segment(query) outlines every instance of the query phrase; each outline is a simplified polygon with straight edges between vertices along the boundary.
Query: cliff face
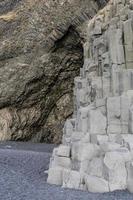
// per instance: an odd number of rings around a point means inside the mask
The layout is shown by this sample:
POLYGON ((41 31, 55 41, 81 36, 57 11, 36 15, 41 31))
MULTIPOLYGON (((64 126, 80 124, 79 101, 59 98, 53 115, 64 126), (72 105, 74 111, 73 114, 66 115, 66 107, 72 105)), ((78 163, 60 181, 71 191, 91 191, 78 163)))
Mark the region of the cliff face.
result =
POLYGON ((80 71, 80 76, 75 78, 74 99, 74 114, 72 118, 67 120, 65 124, 62 144, 58 147, 54 149, 50 162, 48 174, 48 183, 60 185, 67 188, 79 189, 86 190, 90 192, 102 193, 128 189, 131 192, 133 192, 133 0, 110 0, 107 6, 98 12, 98 13, 93 19, 88 21, 87 32, 87 39, 84 45, 84 64, 80 71))
POLYGON ((79 74, 79 70, 83 63, 83 57, 82 42, 85 37, 82 30, 84 29, 85 21, 93 17, 96 13, 99 7, 104 5, 106 1, 73 0, 69 1, 63 0, 7 0, 2 0, 0 3, 0 140, 26 140, 52 142, 59 142, 62 134, 62 129, 64 122, 73 113, 73 101, 72 97, 73 79, 79 74))

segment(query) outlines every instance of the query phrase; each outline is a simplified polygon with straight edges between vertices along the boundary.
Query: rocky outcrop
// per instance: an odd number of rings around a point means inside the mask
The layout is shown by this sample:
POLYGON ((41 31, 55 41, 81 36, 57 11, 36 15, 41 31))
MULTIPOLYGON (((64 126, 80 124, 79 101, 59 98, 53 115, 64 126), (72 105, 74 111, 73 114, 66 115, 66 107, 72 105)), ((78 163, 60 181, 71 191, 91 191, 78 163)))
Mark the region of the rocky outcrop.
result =
POLYGON ((103 6, 106 1, 98 2, 101 4, 97 4, 97 1, 79 0, 66 1, 66 0, 45 0, 2 0, 0 3, 0 140, 16 140, 29 141, 27 140, 46 142, 59 142, 61 138, 64 122, 68 117, 72 115, 73 109, 72 90, 74 77, 79 74, 79 70, 83 63, 83 51, 82 44, 85 36, 82 30, 84 26, 85 21, 94 16, 98 9, 98 5, 103 6))
POLYGON ((54 184, 62 185, 64 187, 87 190, 90 192, 107 192, 117 190, 123 190, 127 189, 131 192, 133 192, 133 108, 133 37, 133 1, 127 0, 111 0, 107 6, 102 10, 88 23, 87 30, 88 34, 87 41, 84 46, 84 64, 80 72, 80 76, 75 78, 74 99, 74 113, 73 118, 66 121, 64 128, 64 133, 62 143, 59 147, 54 149, 53 155, 51 159, 48 175, 48 182, 54 184))

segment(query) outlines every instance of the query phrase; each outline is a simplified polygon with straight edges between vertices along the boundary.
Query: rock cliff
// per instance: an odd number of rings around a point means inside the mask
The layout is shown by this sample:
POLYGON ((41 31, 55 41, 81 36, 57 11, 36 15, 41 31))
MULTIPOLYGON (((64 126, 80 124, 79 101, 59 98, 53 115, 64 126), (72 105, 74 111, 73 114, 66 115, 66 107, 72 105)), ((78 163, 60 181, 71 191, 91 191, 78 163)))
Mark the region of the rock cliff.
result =
POLYGON ((73 118, 66 121, 64 128, 64 133, 62 143, 59 147, 54 149, 53 155, 51 159, 48 175, 48 182, 51 183, 61 185, 64 187, 87 190, 90 192, 107 192, 117 190, 123 190, 127 189, 131 192, 133 192, 133 0, 110 0, 107 6, 102 10, 88 23, 87 30, 87 40, 84 46, 84 64, 80 71, 80 76, 75 78, 74 99, 74 111, 73 118))
POLYGON ((61 132, 65 120, 72 115, 73 109, 73 103, 72 95, 73 81, 74 77, 78 75, 83 62, 83 49, 82 44, 85 37, 84 31, 85 21, 93 17, 97 12, 100 7, 105 5, 106 1, 82 0, 73 0, 69 1, 63 0, 2 0, 0 3, 0 140, 12 140, 50 142, 60 142, 62 131, 61 132))

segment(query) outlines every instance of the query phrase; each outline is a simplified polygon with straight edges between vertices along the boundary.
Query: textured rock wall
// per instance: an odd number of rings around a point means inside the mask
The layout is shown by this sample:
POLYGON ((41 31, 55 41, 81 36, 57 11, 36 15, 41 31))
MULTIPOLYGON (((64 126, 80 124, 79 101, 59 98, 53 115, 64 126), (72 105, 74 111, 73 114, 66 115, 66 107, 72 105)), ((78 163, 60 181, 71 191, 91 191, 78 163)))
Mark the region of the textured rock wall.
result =
POLYGON ((51 159, 48 175, 48 182, 54 184, 61 185, 64 187, 87 190, 90 192, 107 192, 117 190, 123 190, 127 189, 131 192, 133 192, 133 1, 127 0, 111 0, 107 6, 102 10, 88 23, 87 30, 88 34, 86 43, 84 45, 84 64, 80 72, 80 76, 75 78, 74 99, 74 113, 73 118, 66 121, 64 128, 64 133, 62 143, 59 147, 54 149, 53 155, 51 159))
POLYGON ((84 22, 93 16, 94 16, 98 9, 98 6, 103 6, 106 1, 101 2, 84 0, 74 0, 70 1, 60 0, 55 1, 51 0, 2 0, 0 3, 0 120, 0 140, 26 140, 52 142, 59 142, 61 138, 64 121, 70 116, 71 116, 73 111, 72 107, 72 90, 74 77, 79 74, 79 70, 83 63, 83 53, 82 42, 85 36, 83 32, 84 22))

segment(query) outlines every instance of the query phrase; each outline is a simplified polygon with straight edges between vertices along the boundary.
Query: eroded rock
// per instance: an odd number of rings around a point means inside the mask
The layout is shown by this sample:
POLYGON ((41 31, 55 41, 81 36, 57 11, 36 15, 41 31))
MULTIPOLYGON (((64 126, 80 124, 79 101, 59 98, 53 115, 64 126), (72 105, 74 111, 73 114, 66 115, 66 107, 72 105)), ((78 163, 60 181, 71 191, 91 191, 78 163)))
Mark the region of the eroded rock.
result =
POLYGON ((86 21, 95 15, 99 8, 98 3, 100 2, 100 6, 103 6, 100 1, 88 0, 77 0, 71 1, 61 0, 57 1, 49 0, 43 1, 45 0, 6 0, 0 2, 0 112, 2 116, 3 109, 9 110, 10 119, 5 115, 4 122, 0 122, 2 127, 0 140, 17 140, 26 141, 30 140, 34 142, 52 142, 59 143, 61 140, 63 126, 66 119, 73 115, 73 100, 72 96, 73 88, 73 79, 78 75, 83 62, 83 51, 82 44, 86 36, 83 31, 86 21), (23 122, 26 118, 27 122, 23 122), (3 123, 7 125, 2 126, 3 123))

